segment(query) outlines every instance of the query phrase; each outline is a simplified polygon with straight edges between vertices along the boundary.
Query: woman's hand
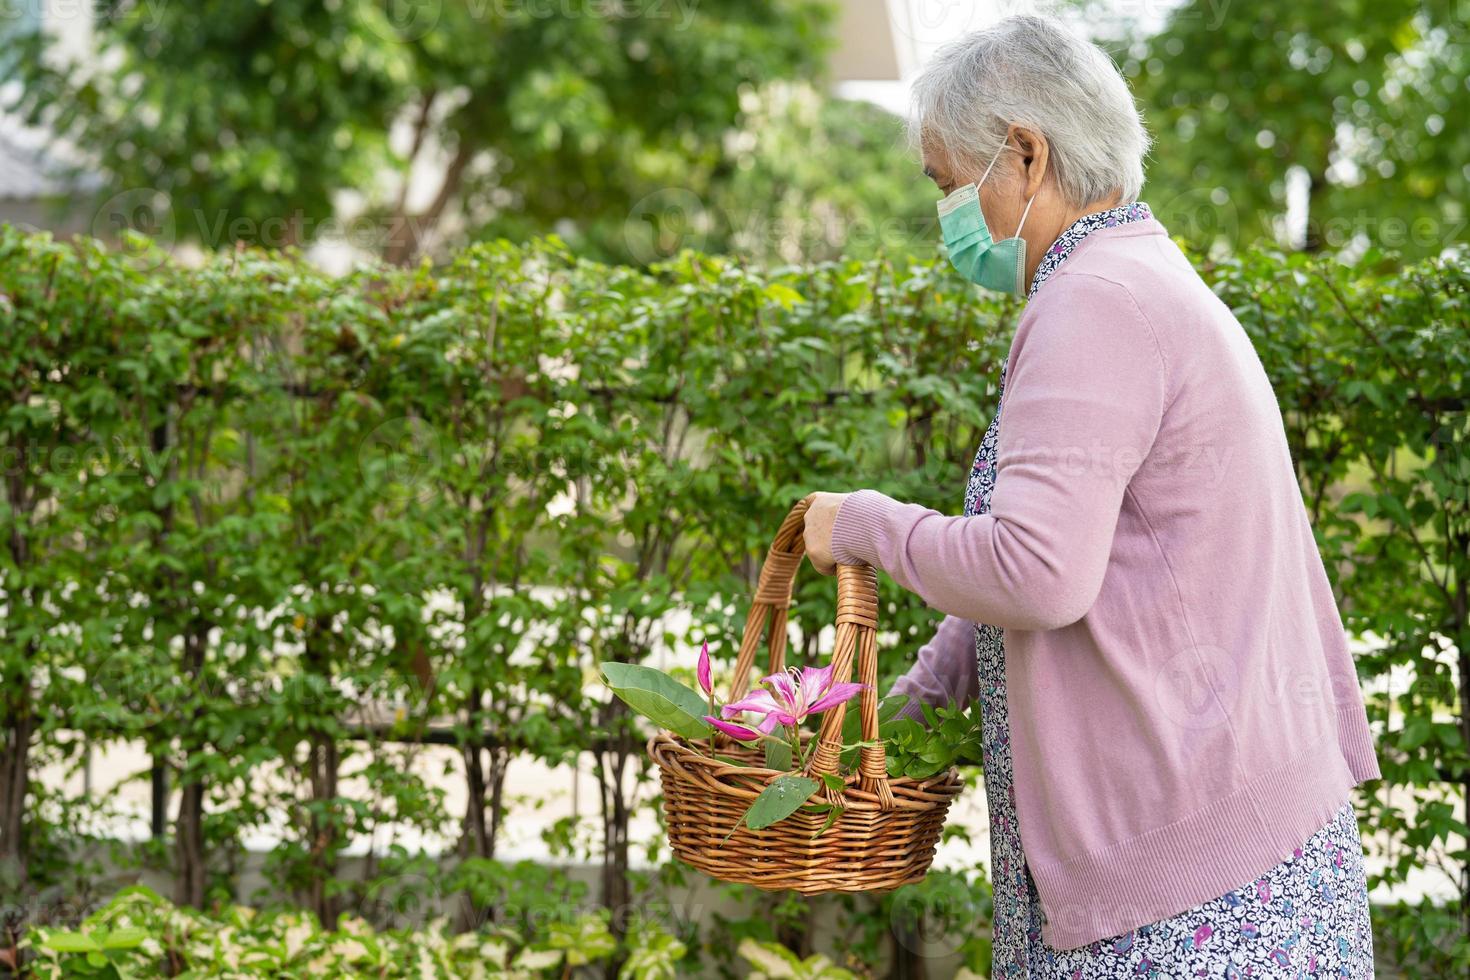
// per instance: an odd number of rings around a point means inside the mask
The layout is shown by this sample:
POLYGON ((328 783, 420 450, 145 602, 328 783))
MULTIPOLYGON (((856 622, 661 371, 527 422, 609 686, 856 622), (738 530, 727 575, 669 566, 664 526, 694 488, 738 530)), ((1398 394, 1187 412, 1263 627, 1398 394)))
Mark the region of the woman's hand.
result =
POLYGON ((832 531, 838 511, 848 493, 817 492, 805 515, 804 524, 804 542, 807 556, 818 572, 824 575, 835 575, 835 560, 832 553, 832 531))

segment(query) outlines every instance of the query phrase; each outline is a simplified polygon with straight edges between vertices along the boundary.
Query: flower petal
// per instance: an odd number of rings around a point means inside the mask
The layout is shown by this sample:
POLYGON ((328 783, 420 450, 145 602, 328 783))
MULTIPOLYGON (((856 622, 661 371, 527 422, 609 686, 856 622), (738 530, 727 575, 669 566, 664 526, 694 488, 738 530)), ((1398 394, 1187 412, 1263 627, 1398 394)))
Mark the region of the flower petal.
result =
POLYGON ((746 727, 708 715, 703 719, 714 727, 728 735, 740 741, 753 741, 760 737, 758 733, 746 727))
POLYGON ((818 695, 825 692, 826 688, 832 683, 832 677, 835 664, 830 663, 823 667, 804 667, 801 683, 803 687, 813 694, 818 695))
POLYGON ((778 707, 767 716, 780 724, 789 726, 799 724, 800 718, 778 707))
POLYGON ((774 696, 785 703, 789 707, 795 704, 798 696, 798 683, 789 671, 780 671, 763 677, 761 683, 770 685, 774 696))
POLYGON ((757 690, 749 693, 741 700, 724 705, 721 709, 721 715, 726 718, 730 718, 742 711, 750 711, 764 714, 782 709, 767 690, 757 690))
POLYGON ((803 715, 811 713, 813 704, 822 698, 833 681, 833 669, 835 665, 830 663, 823 668, 807 667, 803 668, 801 683, 801 707, 803 715))
POLYGON ((790 724, 793 722, 783 721, 783 715, 779 712, 772 712, 765 715, 757 725, 757 729, 763 733, 769 734, 776 728, 778 724, 790 724))
POLYGON ((815 714, 844 703, 855 696, 868 685, 852 682, 844 682, 836 684, 814 703, 810 707, 808 713, 815 714))
POLYGON ((725 705, 721 709, 721 716, 725 719, 731 719, 743 712, 750 712, 763 716, 758 726, 762 732, 769 733, 777 724, 792 725, 797 723, 797 719, 774 700, 768 691, 761 690, 752 692, 740 701, 725 705))
POLYGON ((697 671, 698 680, 701 688, 708 695, 712 694, 712 687, 711 666, 707 640, 702 646, 698 662, 697 671))

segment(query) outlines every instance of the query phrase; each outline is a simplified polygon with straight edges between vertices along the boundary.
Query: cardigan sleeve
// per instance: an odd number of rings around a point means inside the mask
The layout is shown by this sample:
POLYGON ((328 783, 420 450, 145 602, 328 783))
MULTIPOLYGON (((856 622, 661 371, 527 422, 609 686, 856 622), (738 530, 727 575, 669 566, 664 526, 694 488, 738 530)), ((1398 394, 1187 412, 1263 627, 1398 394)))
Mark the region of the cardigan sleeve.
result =
POLYGON ((840 507, 833 527, 832 548, 836 562, 872 564, 943 613, 1004 628, 1046 631, 1071 624, 1086 614, 1100 592, 1124 491, 1149 451, 1162 422, 1167 386, 1165 357, 1148 323, 1125 286, 1085 273, 1058 273, 1031 304, 1013 339, 997 443, 996 480, 987 514, 954 517, 865 488, 849 495, 840 507))
POLYGON ((889 694, 906 694, 912 700, 899 712, 900 716, 923 722, 922 703, 939 706, 952 702, 962 708, 978 697, 979 687, 974 638, 975 623, 950 614, 941 621, 932 638, 919 649, 914 665, 892 685, 889 694))

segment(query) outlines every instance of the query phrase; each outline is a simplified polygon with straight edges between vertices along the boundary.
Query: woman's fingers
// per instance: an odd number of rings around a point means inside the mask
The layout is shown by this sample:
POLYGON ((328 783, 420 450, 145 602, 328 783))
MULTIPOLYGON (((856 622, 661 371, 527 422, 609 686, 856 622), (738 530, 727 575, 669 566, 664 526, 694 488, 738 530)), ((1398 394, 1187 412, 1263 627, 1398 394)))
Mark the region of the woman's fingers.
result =
POLYGON ((807 556, 816 570, 823 575, 835 574, 835 561, 832 551, 832 532, 838 510, 847 494, 841 493, 818 492, 807 510, 804 520, 804 542, 807 556))

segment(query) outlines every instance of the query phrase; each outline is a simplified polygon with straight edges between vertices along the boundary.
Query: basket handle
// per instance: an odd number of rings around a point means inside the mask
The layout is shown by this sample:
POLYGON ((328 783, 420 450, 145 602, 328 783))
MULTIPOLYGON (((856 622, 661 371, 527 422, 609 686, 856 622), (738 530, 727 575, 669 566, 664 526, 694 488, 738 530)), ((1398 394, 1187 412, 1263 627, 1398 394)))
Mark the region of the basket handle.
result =
MULTIPOLYGON (((805 556, 804 526, 806 513, 816 496, 815 492, 797 501, 782 523, 763 563, 742 638, 731 687, 730 702, 744 696, 760 638, 768 625, 769 674, 784 670, 787 624, 795 576, 805 556)), ((836 638, 832 658, 834 684, 850 680, 856 651, 859 682, 867 685, 859 696, 862 741, 878 740, 876 627, 877 623, 877 582, 875 569, 865 564, 840 564, 836 565, 837 591, 836 638)), ((825 711, 807 771, 816 778, 837 772, 846 704, 825 711)), ((895 805, 888 777, 885 750, 881 743, 860 749, 859 788, 876 795, 883 810, 895 805)), ((842 794, 822 787, 826 801, 840 806, 842 794)))

